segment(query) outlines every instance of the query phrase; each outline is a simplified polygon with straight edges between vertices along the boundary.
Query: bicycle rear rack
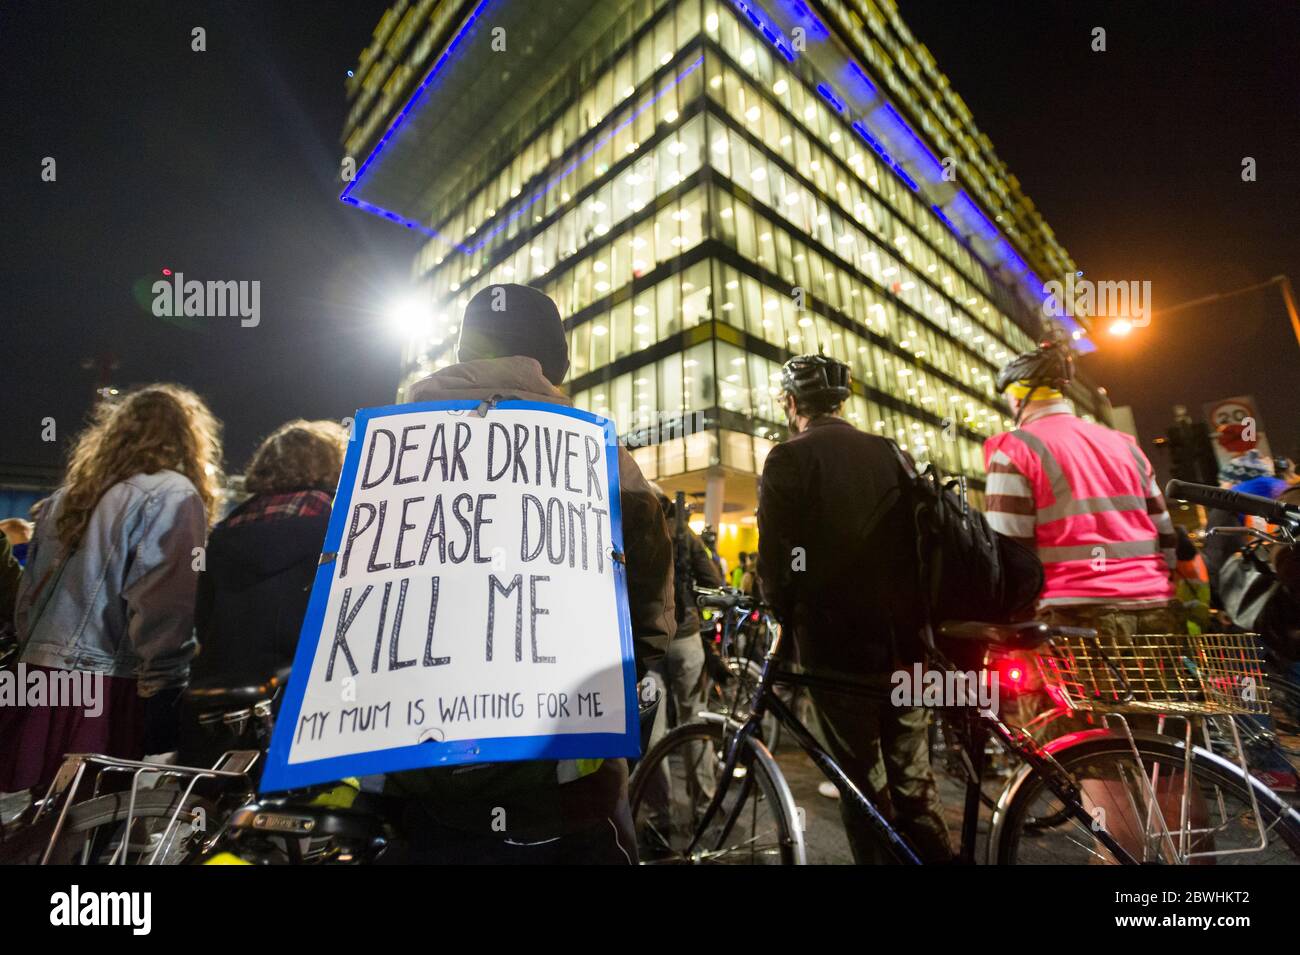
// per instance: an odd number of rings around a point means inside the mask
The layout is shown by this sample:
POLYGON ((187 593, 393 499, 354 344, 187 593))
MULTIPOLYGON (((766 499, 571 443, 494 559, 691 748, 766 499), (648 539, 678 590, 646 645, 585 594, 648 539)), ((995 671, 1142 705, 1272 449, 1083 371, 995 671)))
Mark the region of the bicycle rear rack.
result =
MULTIPOLYGON (((1178 719, 1184 724, 1183 741, 1182 790, 1179 803, 1178 838, 1176 845, 1157 795, 1162 766, 1157 762, 1149 767, 1143 761, 1127 720, 1120 713, 1105 713, 1102 724, 1113 732, 1112 720, 1117 721, 1141 772, 1139 789, 1146 803, 1145 807, 1139 807, 1134 800, 1132 786, 1124 786, 1135 818, 1145 818, 1143 854, 1151 845, 1159 845, 1167 862, 1185 865, 1196 859, 1206 859, 1264 851, 1268 844, 1268 831, 1261 812, 1235 719, 1227 718, 1223 722, 1230 727, 1235 752, 1231 760, 1241 769, 1250 800, 1250 807, 1260 840, 1258 845, 1231 849, 1191 851, 1192 838, 1209 836, 1222 829, 1210 820, 1205 827, 1197 828, 1192 818, 1192 785, 1194 777, 1194 716, 1181 714, 1161 715, 1157 722, 1157 732, 1164 736, 1167 722, 1178 719)), ((1215 786, 1215 806, 1220 820, 1227 820, 1227 813, 1222 790, 1215 786)), ((1200 723, 1206 751, 1214 754, 1208 719, 1202 719, 1200 723)))
MULTIPOLYGON (((189 781, 180 795, 166 827, 145 864, 156 864, 177 830, 179 817, 195 786, 203 778, 251 786, 247 773, 262 755, 254 750, 226 752, 212 768, 184 767, 161 762, 134 761, 96 754, 68 754, 32 818, 33 825, 48 813, 56 801, 61 800, 59 815, 39 865, 48 864, 65 826, 69 814, 89 767, 95 767, 95 781, 90 799, 102 795, 102 784, 109 773, 132 773, 127 815, 121 840, 107 864, 124 864, 134 822, 137 796, 145 780, 152 786, 167 778, 189 781)), ((83 849, 83 863, 91 845, 88 839, 83 849)))

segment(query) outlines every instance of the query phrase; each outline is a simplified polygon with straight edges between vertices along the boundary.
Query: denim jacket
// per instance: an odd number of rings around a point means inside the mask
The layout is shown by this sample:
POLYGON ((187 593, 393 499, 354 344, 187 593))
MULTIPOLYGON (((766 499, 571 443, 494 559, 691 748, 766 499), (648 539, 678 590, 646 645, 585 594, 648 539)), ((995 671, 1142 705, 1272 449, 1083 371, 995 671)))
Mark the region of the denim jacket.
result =
POLYGON ((66 558, 56 530, 56 520, 64 501, 65 489, 61 489, 45 502, 38 518, 18 596, 15 618, 23 662, 66 670, 75 669, 137 679, 139 695, 147 698, 162 689, 185 684, 196 647, 193 623, 198 572, 194 569, 194 549, 206 544, 207 519, 203 502, 187 477, 164 469, 153 474, 138 474, 111 487, 97 504, 80 544, 66 558))

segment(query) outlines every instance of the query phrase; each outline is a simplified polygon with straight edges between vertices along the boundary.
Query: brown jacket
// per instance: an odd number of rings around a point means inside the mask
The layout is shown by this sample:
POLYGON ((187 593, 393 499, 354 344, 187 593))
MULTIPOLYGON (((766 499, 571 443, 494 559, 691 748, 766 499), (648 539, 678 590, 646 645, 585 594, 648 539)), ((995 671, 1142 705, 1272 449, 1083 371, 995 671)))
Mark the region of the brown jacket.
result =
MULTIPOLYGON (((419 828, 419 816, 426 815, 437 823, 489 835, 494 808, 505 808, 512 836, 544 837, 605 824, 626 797, 626 761, 606 758, 597 771, 560 785, 553 762, 542 761, 408 772, 389 777, 391 791, 417 797, 408 804, 406 826, 419 828)), ((665 652, 675 633, 672 541, 659 503, 630 454, 619 447, 619 478, 630 619, 639 678, 665 652)), ((568 405, 572 403, 542 375, 540 363, 530 357, 516 356, 459 363, 441 370, 411 386, 411 401, 484 400, 495 396, 568 405)))

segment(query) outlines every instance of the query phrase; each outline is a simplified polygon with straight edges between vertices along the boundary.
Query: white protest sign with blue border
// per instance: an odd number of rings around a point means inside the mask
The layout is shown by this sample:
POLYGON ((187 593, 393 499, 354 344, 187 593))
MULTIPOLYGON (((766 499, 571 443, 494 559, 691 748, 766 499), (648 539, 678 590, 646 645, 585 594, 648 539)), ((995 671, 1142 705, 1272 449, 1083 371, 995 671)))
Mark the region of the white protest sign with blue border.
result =
POLYGON ((636 756, 639 751, 639 727, 620 509, 617 431, 609 419, 567 406, 518 400, 485 403, 456 400, 363 409, 356 418, 287 691, 275 728, 260 786, 267 793, 355 776, 476 762, 636 756))

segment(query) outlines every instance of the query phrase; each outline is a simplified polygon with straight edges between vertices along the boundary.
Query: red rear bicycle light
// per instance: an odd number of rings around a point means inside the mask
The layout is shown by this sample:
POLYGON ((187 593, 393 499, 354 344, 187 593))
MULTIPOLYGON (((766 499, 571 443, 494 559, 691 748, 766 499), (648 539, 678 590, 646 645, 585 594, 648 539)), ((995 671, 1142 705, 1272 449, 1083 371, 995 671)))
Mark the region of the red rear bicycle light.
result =
POLYGON ((760 616, 759 612, 756 610, 750 614, 750 620, 756 622, 759 620, 760 616))
POLYGON ((994 665, 1000 684, 1004 690, 1013 693, 1019 693, 1025 690, 1028 683, 1026 667, 1022 662, 1013 658, 1002 658, 996 660, 994 665))

